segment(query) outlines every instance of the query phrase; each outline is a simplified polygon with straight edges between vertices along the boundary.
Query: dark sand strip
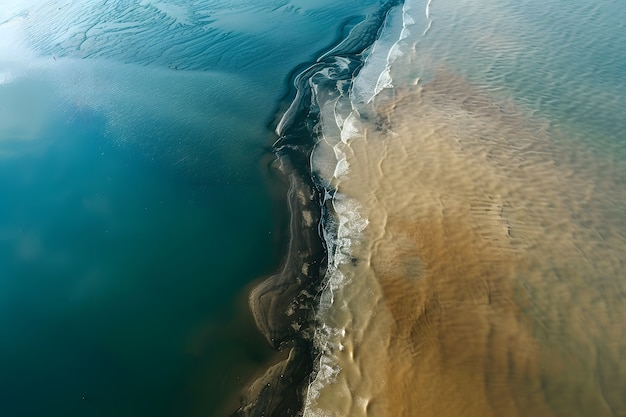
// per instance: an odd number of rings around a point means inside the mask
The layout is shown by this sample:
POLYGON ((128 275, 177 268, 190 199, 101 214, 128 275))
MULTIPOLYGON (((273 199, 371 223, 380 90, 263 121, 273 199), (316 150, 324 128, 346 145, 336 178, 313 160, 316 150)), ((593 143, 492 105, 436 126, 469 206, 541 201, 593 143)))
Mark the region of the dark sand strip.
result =
POLYGON ((320 215, 319 200, 310 181, 305 173, 294 168, 288 155, 283 152, 279 158, 280 170, 289 182, 287 200, 290 215, 288 251, 280 272, 264 280, 250 292, 249 303, 256 325, 271 346, 277 350, 276 363, 250 385, 242 397, 242 405, 233 416, 294 416, 301 411, 304 395, 312 369, 313 354, 311 339, 313 332, 313 310, 320 279, 320 270, 323 266, 324 252, 318 230, 320 215))

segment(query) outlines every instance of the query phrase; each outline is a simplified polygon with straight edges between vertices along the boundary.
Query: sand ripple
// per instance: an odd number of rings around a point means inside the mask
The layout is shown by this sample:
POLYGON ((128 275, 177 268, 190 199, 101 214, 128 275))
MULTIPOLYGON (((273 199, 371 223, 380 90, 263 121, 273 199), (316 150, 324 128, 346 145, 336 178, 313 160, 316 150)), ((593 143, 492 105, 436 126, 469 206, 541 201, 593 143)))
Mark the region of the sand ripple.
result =
POLYGON ((311 415, 438 416, 543 416, 624 415, 626 408, 624 392, 626 323, 624 257, 626 250, 626 194, 619 182, 624 170, 609 157, 591 153, 582 144, 559 135, 547 123, 524 114, 511 103, 499 103, 457 77, 442 73, 424 86, 384 91, 363 115, 357 127, 361 136, 344 147, 350 174, 338 180, 338 192, 361 203, 360 212, 370 222, 352 248, 353 261, 338 266, 347 283, 335 292, 335 308, 326 312, 326 321, 342 331, 329 337, 336 349, 328 352, 342 369, 309 407, 311 415))

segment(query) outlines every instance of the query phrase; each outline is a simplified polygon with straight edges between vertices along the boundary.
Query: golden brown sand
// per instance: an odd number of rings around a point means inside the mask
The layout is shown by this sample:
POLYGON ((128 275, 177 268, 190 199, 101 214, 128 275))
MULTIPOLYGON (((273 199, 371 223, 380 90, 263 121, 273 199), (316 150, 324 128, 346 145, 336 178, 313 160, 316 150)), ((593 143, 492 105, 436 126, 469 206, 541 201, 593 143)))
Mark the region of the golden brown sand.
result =
POLYGON ((443 75, 426 85, 393 92, 394 97, 378 97, 359 129, 365 137, 352 140, 345 149, 350 167, 349 175, 337 184, 341 194, 361 203, 361 214, 370 221, 359 244, 353 247, 354 262, 339 266, 349 283, 336 292, 334 308, 324 318, 340 330, 331 353, 342 370, 309 404, 308 415, 428 416, 626 416, 626 215, 626 190, 623 172, 607 158, 589 154, 584 145, 559 137, 544 124, 522 113, 511 104, 499 104, 454 76, 443 75))

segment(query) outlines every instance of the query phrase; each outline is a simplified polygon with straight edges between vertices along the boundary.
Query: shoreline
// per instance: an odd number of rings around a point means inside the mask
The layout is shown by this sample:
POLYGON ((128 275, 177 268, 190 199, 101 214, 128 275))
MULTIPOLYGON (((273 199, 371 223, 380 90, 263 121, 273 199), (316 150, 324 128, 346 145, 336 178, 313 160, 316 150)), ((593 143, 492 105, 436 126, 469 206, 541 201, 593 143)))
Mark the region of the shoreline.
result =
MULTIPOLYGON (((588 150, 548 129, 549 121, 477 87, 462 77, 440 68, 426 83, 400 77, 406 85, 383 89, 365 103, 354 85, 368 56, 368 51, 357 54, 325 55, 294 78, 296 96, 276 127, 279 138, 274 147, 278 169, 288 181, 289 244, 282 270, 251 290, 250 307, 258 329, 277 353, 277 362, 249 387, 241 408, 233 416, 408 415, 415 409, 426 415, 569 415, 623 408, 617 390, 609 386, 620 378, 622 370, 612 371, 621 358, 617 346, 604 342, 621 340, 626 328, 611 322, 612 315, 624 316, 620 300, 606 288, 603 275, 621 277, 618 251, 626 246, 610 197, 620 184, 609 184, 603 174, 602 160, 589 158, 588 150), (616 228, 596 229, 611 220, 616 228), (570 314, 585 320, 564 320, 570 314), (602 387, 591 386, 594 377, 602 387)), ((620 281, 611 284, 623 292, 620 281)))
POLYGON ((291 90, 282 98, 293 97, 286 106, 278 106, 282 113, 275 123, 278 139, 271 148, 276 158, 272 167, 288 185, 286 200, 288 214, 287 251, 280 270, 254 287, 249 294, 250 311, 259 331, 276 352, 269 368, 247 386, 241 397, 241 406, 231 417, 282 416, 289 417, 304 414, 307 392, 318 371, 315 365, 322 354, 313 340, 320 327, 317 314, 323 289, 327 282, 328 243, 323 235, 325 220, 332 216, 332 194, 334 190, 312 171, 311 155, 321 139, 316 125, 320 110, 310 98, 317 93, 309 86, 309 80, 329 69, 328 81, 350 82, 362 68, 368 51, 377 40, 391 10, 402 4, 401 0, 390 0, 375 13, 358 22, 353 17, 339 30, 344 36, 319 55, 313 63, 299 65, 290 75, 291 90))
POLYGON ((313 368, 314 349, 312 343, 312 336, 314 329, 314 305, 324 268, 325 251, 316 226, 320 222, 319 198, 306 174, 295 168, 289 155, 285 154, 278 157, 279 171, 289 181, 287 200, 289 216, 287 254, 279 272, 262 281, 251 290, 249 296, 250 311, 259 331, 276 352, 272 360, 273 364, 259 377, 250 383, 242 395, 240 408, 231 416, 235 417, 268 415, 277 416, 293 416, 302 409, 303 399, 313 368))

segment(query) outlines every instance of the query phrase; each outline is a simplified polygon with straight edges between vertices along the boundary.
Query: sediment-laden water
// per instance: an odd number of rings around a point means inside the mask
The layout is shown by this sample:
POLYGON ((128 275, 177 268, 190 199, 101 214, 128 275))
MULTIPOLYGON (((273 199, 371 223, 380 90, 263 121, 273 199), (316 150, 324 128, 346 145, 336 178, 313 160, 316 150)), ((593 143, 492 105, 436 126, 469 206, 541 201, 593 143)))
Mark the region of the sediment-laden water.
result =
POLYGON ((307 416, 492 415, 624 415, 625 332, 626 174, 623 99, 623 65, 624 13, 617 2, 566 5, 558 2, 407 1, 390 10, 374 44, 358 56, 342 57, 304 73, 311 99, 313 150, 310 159, 311 176, 324 195, 322 226, 328 257, 322 288, 317 301, 314 346, 318 354, 303 413, 307 416), (362 65, 351 70, 351 59, 362 65))

